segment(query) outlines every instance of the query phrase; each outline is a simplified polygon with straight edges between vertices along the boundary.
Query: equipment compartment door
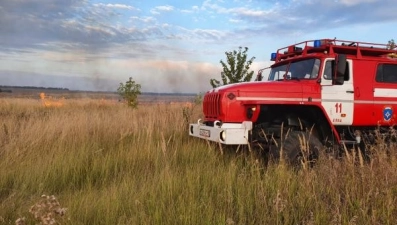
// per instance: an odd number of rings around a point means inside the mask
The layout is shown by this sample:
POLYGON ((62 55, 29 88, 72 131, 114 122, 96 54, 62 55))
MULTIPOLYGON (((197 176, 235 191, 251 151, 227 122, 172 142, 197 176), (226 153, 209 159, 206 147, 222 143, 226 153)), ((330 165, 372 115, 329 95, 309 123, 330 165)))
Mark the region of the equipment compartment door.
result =
POLYGON ((374 101, 374 107, 375 123, 380 125, 389 126, 395 126, 397 119, 397 112, 396 114, 397 106, 397 65, 388 63, 379 63, 377 66, 376 74, 373 91, 374 101))
POLYGON ((322 76, 321 83, 322 88, 321 93, 321 103, 329 118, 331 122, 335 125, 352 125, 353 121, 354 105, 354 93, 353 80, 352 61, 347 59, 347 64, 346 68, 345 77, 343 85, 334 85, 332 82, 332 76, 334 73, 335 63, 335 59, 327 59, 324 63, 322 76))

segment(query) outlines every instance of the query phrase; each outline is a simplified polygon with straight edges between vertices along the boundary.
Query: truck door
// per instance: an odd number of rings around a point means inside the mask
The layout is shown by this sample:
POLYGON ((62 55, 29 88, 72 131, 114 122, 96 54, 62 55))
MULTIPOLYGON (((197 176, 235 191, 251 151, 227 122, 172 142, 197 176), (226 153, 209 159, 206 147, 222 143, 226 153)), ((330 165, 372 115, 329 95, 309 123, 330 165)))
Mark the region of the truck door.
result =
POLYGON ((324 61, 322 74, 321 85, 321 103, 329 118, 331 122, 335 125, 352 125, 353 121, 354 105, 354 92, 353 81, 352 60, 347 60, 345 75, 343 84, 333 84, 332 75, 333 77, 335 66, 335 59, 329 58, 324 61))

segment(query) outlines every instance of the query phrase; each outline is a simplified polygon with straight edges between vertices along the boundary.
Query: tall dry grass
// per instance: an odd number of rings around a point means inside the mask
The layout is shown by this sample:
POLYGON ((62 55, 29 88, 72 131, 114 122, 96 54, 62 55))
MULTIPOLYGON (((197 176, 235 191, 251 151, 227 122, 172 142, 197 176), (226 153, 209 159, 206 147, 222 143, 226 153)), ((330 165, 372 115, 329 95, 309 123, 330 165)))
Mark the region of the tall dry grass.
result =
MULTIPOLYGON (((63 209, 64 215, 53 214, 53 221, 62 224, 355 224, 397 224, 397 161, 395 148, 379 140, 379 145, 372 147, 373 156, 370 162, 361 161, 358 154, 349 151, 340 161, 323 154, 318 163, 311 169, 294 170, 283 164, 265 164, 254 154, 244 151, 235 152, 230 149, 223 149, 223 155, 217 146, 187 136, 184 105, 145 105, 134 111, 120 104, 86 100, 65 100, 64 107, 44 107, 36 100, 0 99, 0 224, 34 224, 43 221, 36 215, 38 205, 44 205, 53 213, 45 200, 55 195, 57 210, 63 209), (43 201, 42 195, 48 196, 43 201)), ((190 119, 194 120, 200 117, 200 109, 196 107, 190 119)))

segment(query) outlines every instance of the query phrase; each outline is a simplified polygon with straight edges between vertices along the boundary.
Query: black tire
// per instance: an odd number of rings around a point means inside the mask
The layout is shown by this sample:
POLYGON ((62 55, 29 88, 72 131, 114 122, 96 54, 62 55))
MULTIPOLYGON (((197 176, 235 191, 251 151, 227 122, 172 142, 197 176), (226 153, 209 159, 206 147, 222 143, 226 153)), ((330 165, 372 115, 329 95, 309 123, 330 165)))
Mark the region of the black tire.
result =
POLYGON ((278 141, 269 151, 270 158, 279 160, 282 155, 286 162, 292 165, 299 166, 303 164, 301 163, 306 163, 312 167, 317 160, 319 155, 320 150, 324 147, 317 137, 307 132, 301 131, 296 131, 290 130, 288 134, 284 137, 282 141, 278 141))

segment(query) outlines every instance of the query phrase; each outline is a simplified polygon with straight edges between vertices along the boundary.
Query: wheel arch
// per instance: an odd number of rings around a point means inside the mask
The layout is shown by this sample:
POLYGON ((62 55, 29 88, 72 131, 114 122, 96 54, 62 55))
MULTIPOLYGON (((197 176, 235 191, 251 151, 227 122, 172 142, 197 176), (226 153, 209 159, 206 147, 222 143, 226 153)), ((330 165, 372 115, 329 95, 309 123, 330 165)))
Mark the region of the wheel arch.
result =
POLYGON ((310 129, 313 127, 317 130, 320 140, 330 140, 333 142, 339 142, 339 135, 335 128, 327 116, 323 108, 318 105, 291 105, 271 104, 273 105, 265 104, 261 104, 260 107, 260 112, 255 124, 268 123, 276 123, 283 124, 286 126, 300 127, 304 129, 310 129))

